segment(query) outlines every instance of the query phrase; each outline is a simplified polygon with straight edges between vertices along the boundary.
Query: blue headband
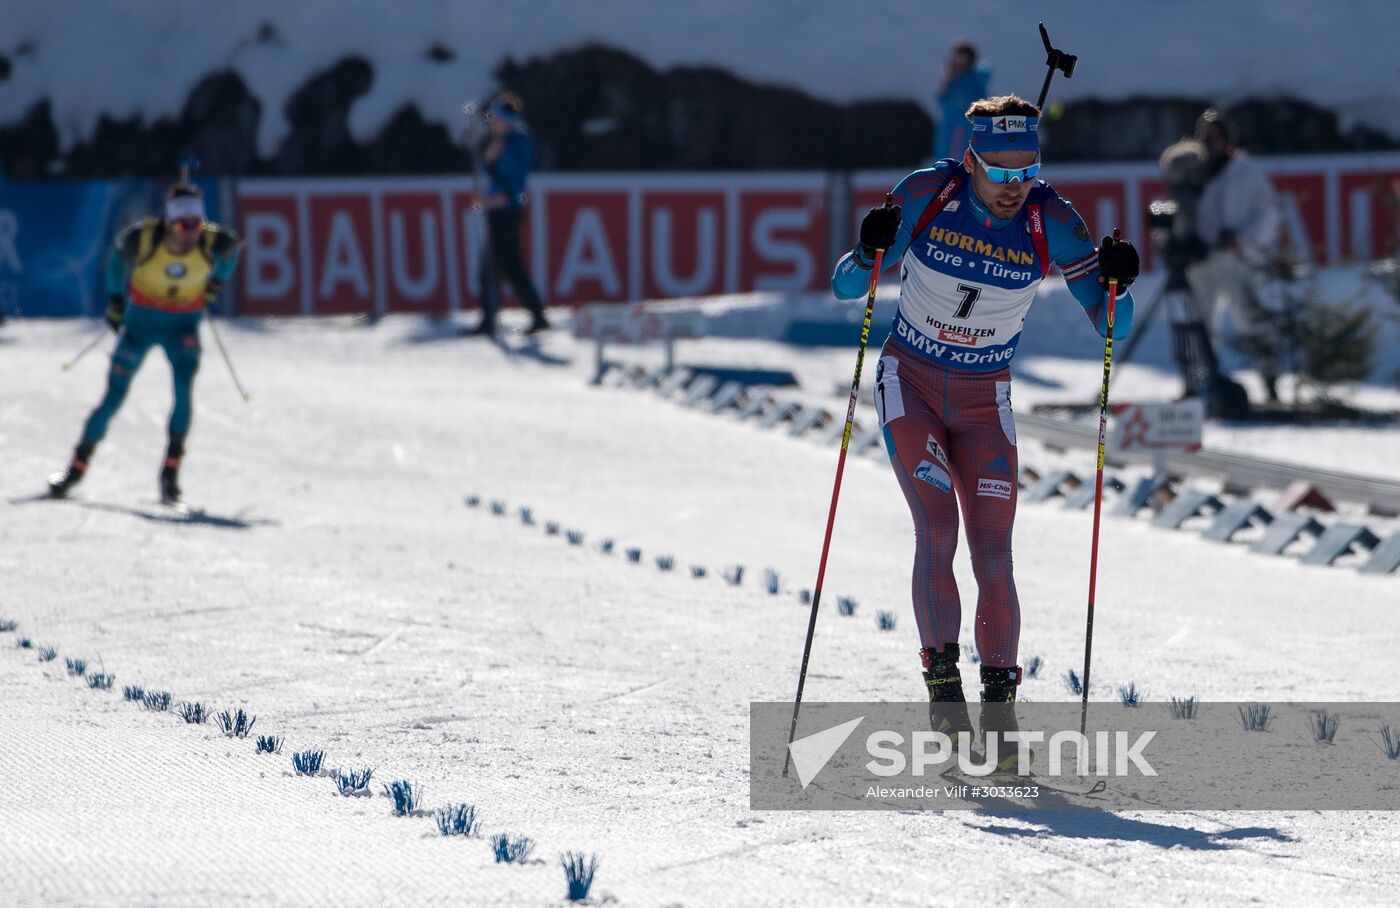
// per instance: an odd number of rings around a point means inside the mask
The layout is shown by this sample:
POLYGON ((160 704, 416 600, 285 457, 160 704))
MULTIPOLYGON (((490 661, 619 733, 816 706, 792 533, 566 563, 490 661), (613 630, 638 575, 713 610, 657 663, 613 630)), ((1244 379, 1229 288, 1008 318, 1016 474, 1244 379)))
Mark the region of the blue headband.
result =
POLYGON ((973 116, 970 146, 980 153, 989 152, 1026 150, 1039 152, 1038 137, 1038 117, 1019 115, 1000 115, 996 116, 973 116))

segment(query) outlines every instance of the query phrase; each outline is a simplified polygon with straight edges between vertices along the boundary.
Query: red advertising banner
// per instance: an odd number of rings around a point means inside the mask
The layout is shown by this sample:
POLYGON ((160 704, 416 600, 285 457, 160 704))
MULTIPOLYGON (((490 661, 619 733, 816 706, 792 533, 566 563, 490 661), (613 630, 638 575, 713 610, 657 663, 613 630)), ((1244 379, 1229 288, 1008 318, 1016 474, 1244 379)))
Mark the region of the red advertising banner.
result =
MULTIPOLYGON (((521 232, 526 266, 548 304, 621 301, 756 290, 818 290, 829 280, 827 181, 821 174, 665 176, 624 174, 595 177, 542 176, 531 182, 531 199, 521 232)), ((325 314, 355 312, 451 312, 477 306, 486 229, 483 216, 474 210, 471 182, 459 179, 248 180, 238 185, 240 224, 248 242, 243 261, 242 312, 255 315, 325 314)), ((501 287, 508 305, 515 299, 508 286, 501 287)))
POLYGON ((378 271, 373 258, 372 207, 368 197, 349 194, 316 196, 308 201, 308 223, 310 248, 324 251, 313 263, 311 289, 313 310, 319 313, 368 312, 374 309, 378 271))
POLYGON ((648 299, 721 294, 726 288, 724 255, 730 226, 726 217, 726 196, 723 189, 697 188, 645 189, 641 194, 641 219, 642 297, 648 299))
POLYGON ((246 244, 241 258, 242 278, 240 285, 242 298, 240 310, 269 315, 290 315, 302 312, 303 287, 301 279, 302 265, 302 245, 299 241, 299 204, 295 195, 241 195, 238 201, 240 229, 246 244))
POLYGON ((746 191, 740 195, 738 217, 741 249, 746 252, 739 257, 739 286, 759 290, 779 290, 797 287, 807 289, 825 284, 830 277, 826 251, 829 231, 825 195, 813 189, 781 189, 746 191), (821 254, 813 258, 808 250, 818 250, 821 254))
POLYGON ((629 267, 632 258, 628 195, 621 193, 604 194, 588 189, 557 189, 547 193, 543 203, 547 232, 547 267, 550 283, 540 291, 549 299, 619 300, 629 298, 628 289, 632 284, 629 267))
MULTIPOLYGON (((526 265, 547 304, 613 302, 762 290, 818 291, 827 286, 833 261, 854 242, 860 217, 907 174, 890 171, 853 173, 848 180, 816 173, 538 175, 533 181, 521 238, 526 265), (840 212, 849 229, 832 231, 831 212, 840 212)), ((238 221, 247 243, 241 266, 241 310, 249 314, 278 315, 365 312, 453 312, 477 306, 486 230, 484 217, 473 209, 473 185, 466 177, 441 179, 250 180, 237 184, 238 221)), ((1400 243, 1400 153, 1258 158, 1280 193, 1284 217, 1284 244, 1322 265, 1395 254, 1400 243)), ((1141 248, 1147 268, 1154 264, 1146 229, 1146 207, 1164 191, 1155 163, 1048 165, 1042 173, 1081 213, 1096 239, 1118 226, 1141 248)), ((508 305, 515 297, 502 287, 508 305)))
POLYGON ((1378 253, 1395 255, 1400 241, 1400 161, 1392 161, 1388 168, 1365 171, 1343 172, 1338 180, 1339 212, 1343 237, 1341 252, 1343 258, 1372 257, 1378 253))

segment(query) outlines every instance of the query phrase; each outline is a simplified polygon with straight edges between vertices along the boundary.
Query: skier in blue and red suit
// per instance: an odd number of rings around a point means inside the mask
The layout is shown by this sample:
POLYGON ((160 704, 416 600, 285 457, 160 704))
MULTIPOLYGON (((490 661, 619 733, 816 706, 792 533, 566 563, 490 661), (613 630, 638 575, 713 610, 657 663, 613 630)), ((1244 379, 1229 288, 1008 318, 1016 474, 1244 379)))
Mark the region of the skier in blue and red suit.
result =
MULTIPOLYGON (((861 224, 859 244, 837 263, 831 285, 838 299, 856 299, 867 294, 875 251, 884 248, 883 266, 900 262, 900 305, 876 372, 875 401, 891 462, 913 516, 917 539, 912 588, 925 680, 935 714, 935 728, 971 731, 958 665, 961 604, 952 566, 961 508, 978 589, 975 634, 985 703, 1013 703, 1022 672, 1017 663, 1020 609, 1012 568, 1012 533, 1017 497, 1018 461, 1008 371, 1027 312, 1053 263, 1099 335, 1106 334, 1108 278, 1118 279, 1114 338, 1127 337, 1133 320, 1133 298, 1124 291, 1138 275, 1138 255, 1130 243, 1106 237, 1098 250, 1074 207, 1037 176, 1041 165, 1038 142, 1039 109, 1021 98, 1011 95, 977 101, 967 109, 972 139, 961 160, 945 159, 907 176, 892 190, 892 204, 870 210, 861 224)), ((997 722, 1014 723, 1014 713, 1006 706, 997 722)), ((994 710, 981 711, 984 732, 994 710)))

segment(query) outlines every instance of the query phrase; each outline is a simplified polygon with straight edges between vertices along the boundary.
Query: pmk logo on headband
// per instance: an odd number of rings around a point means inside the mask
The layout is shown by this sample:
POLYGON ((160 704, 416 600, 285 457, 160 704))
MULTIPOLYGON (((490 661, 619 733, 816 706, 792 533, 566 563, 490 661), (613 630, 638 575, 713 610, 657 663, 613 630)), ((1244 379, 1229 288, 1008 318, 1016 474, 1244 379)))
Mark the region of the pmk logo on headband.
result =
POLYGON ((981 152, 1038 150, 1038 117, 1023 115, 974 116, 970 145, 981 152))
POLYGON ((993 133, 1016 133, 1033 132, 1036 128, 1036 124, 1033 118, 1028 123, 1028 118, 1023 116, 1016 117, 1008 116, 1003 116, 992 121, 992 129, 993 133))

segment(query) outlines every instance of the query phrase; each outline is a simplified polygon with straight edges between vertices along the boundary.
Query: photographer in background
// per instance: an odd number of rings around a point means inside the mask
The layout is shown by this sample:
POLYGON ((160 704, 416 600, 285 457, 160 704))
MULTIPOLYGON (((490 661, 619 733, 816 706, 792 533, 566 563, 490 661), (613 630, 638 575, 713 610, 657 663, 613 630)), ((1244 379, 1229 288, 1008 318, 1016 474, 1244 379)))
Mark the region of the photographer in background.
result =
POLYGON ((520 235, 526 197, 526 185, 534 154, 534 142, 522 117, 524 103, 514 92, 505 91, 491 101, 484 116, 485 134, 471 137, 472 153, 490 180, 484 198, 479 202, 486 212, 488 243, 480 274, 481 321, 471 334, 495 336, 500 305, 500 279, 508 279, 521 302, 533 315, 526 333, 533 334, 549 328, 542 301, 527 272, 521 256, 520 235))
MULTIPOLYGON (((1235 143, 1232 126, 1221 112, 1208 108, 1197 121, 1196 138, 1205 148, 1205 182, 1194 210, 1194 227, 1207 252, 1204 259, 1188 268, 1187 275, 1217 350, 1225 313, 1229 312, 1239 334, 1244 337, 1271 329, 1259 302, 1259 290, 1269 268, 1275 263, 1282 224, 1281 204, 1265 173, 1235 143)), ((1276 382, 1280 366, 1272 356, 1255 355, 1255 364, 1271 401, 1278 401, 1276 382)))

